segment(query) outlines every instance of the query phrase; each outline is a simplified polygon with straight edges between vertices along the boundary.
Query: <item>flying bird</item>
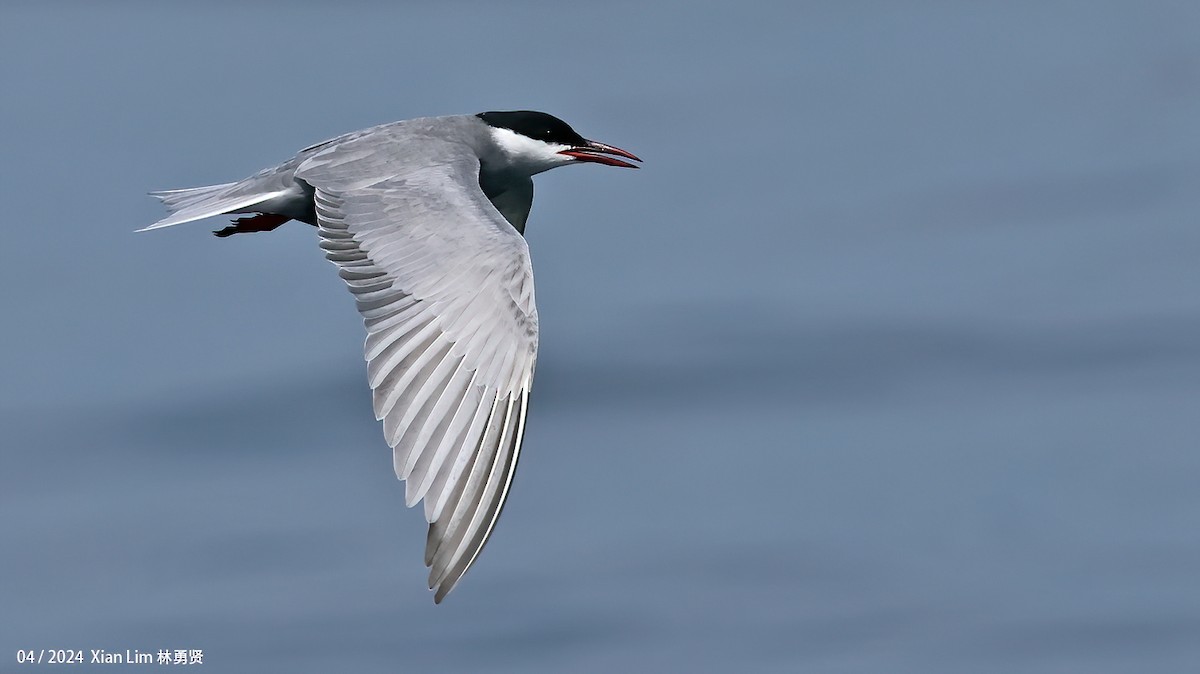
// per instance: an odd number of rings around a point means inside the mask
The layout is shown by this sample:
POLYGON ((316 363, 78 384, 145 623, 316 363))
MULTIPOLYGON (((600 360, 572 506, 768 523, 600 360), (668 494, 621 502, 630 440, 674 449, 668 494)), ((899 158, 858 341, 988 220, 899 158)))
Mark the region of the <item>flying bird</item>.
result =
POLYGON ((533 175, 557 167, 587 162, 634 169, 641 160, 624 149, 585 139, 559 118, 535 111, 507 111, 400 121, 346 134, 305 148, 288 161, 233 183, 152 193, 170 210, 169 216, 139 231, 152 230, 223 214, 248 214, 215 233, 219 238, 241 233, 270 231, 293 219, 316 226, 322 249, 352 293, 367 330, 365 356, 375 415, 392 450, 396 477, 406 481, 406 506, 422 501, 429 526, 424 560, 436 603, 440 603, 472 565, 491 534, 507 497, 521 446, 538 345, 538 323, 531 263, 524 233, 533 198, 533 175))

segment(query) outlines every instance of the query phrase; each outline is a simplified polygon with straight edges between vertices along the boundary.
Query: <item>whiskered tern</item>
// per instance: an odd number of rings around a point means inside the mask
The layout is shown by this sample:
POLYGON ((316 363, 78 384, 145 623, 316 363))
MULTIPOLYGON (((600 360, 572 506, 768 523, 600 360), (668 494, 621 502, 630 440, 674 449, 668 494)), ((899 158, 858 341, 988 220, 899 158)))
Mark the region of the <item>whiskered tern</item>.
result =
POLYGON ((619 148, 583 138, 562 120, 539 111, 510 111, 406 120, 354 132, 305 148, 292 159, 234 183, 154 193, 171 213, 142 232, 224 214, 251 214, 214 233, 219 236, 272 230, 292 219, 317 226, 321 247, 353 294, 367 330, 365 356, 374 409, 393 454, 395 473, 406 482, 406 505, 423 501, 428 530, 424 563, 431 568, 428 584, 439 604, 472 565, 491 534, 506 499, 520 451, 538 345, 538 321, 529 251, 523 236, 533 197, 533 174, 578 162, 632 168, 638 157, 619 148))

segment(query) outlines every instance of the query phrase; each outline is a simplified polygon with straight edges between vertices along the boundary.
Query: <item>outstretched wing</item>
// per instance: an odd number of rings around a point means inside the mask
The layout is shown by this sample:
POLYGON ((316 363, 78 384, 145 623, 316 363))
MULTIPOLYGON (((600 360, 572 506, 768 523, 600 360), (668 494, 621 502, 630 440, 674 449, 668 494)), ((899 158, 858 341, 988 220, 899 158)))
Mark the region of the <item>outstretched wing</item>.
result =
POLYGON ((526 243, 478 187, 478 161, 467 152, 442 144, 419 156, 440 158, 431 167, 393 160, 397 154, 351 142, 314 155, 295 175, 313 186, 322 247, 354 295, 367 330, 365 353, 376 415, 393 450, 396 475, 406 481, 406 502, 410 507, 422 499, 429 526, 425 562, 430 568, 429 585, 439 603, 473 563, 494 528, 511 483, 520 450, 539 335, 531 265, 526 243))

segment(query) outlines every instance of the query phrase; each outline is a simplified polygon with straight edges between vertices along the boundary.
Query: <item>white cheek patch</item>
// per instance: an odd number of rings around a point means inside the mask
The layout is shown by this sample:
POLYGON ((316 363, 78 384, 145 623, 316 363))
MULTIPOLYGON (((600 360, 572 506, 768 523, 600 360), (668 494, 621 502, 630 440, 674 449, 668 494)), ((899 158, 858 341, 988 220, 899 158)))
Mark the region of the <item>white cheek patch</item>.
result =
POLYGON ((568 150, 572 146, 555 143, 548 143, 525 136, 508 129, 498 128, 492 128, 491 132, 496 143, 512 165, 517 166, 526 166, 532 168, 546 168, 572 161, 569 157, 559 154, 562 150, 568 150))

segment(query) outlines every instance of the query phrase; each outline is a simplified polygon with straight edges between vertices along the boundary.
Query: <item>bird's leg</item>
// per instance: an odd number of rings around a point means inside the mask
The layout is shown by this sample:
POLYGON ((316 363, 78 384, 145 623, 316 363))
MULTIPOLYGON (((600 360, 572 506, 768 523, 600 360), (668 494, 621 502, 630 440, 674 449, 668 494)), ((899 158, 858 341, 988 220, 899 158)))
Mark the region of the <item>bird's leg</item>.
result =
POLYGON ((289 217, 273 214, 257 214, 251 217, 240 218, 233 221, 233 224, 222 229, 212 232, 218 237, 226 237, 238 233, 265 232, 273 230, 288 221, 289 217))

